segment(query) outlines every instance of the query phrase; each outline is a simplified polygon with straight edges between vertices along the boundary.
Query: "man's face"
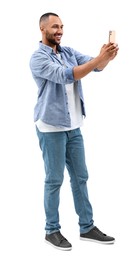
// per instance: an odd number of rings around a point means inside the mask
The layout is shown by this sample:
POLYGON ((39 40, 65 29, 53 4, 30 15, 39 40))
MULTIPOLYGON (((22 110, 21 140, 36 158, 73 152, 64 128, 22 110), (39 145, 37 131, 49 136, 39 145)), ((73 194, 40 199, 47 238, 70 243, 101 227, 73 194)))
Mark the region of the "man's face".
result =
POLYGON ((43 24, 43 28, 42 33, 45 40, 45 42, 48 46, 53 47, 55 45, 59 45, 61 41, 61 38, 63 34, 63 25, 59 17, 53 16, 49 16, 49 17, 48 21, 43 24))

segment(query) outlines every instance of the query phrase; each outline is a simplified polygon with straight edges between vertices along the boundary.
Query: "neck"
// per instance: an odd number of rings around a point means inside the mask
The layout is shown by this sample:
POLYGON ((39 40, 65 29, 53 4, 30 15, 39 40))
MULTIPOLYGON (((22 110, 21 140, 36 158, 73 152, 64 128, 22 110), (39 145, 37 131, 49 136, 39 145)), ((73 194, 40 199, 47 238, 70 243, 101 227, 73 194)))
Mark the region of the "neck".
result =
POLYGON ((42 39, 42 43, 50 47, 54 50, 55 53, 58 53, 57 49, 57 45, 51 44, 49 42, 49 45, 47 41, 46 43, 46 41, 42 39))

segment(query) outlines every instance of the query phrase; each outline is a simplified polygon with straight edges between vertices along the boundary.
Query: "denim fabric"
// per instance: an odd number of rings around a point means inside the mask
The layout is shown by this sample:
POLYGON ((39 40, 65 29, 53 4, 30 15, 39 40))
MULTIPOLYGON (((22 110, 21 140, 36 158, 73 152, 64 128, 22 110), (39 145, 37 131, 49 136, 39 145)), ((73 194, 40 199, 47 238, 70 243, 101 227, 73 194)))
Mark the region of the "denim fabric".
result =
POLYGON ((87 187, 88 173, 86 165, 85 160, 84 146, 83 139, 80 128, 73 130, 60 132, 42 133, 36 128, 40 146, 42 153, 44 162, 45 170, 44 202, 45 211, 46 217, 46 224, 45 229, 48 234, 52 233, 55 231, 60 230, 61 227, 59 221, 59 211, 58 211, 60 199, 60 189, 63 182, 64 171, 66 165, 69 174, 73 196, 75 209, 79 219, 80 233, 84 233, 89 231, 93 226, 93 214, 92 207, 89 201, 87 187))
MULTIPOLYGON (((51 125, 61 127, 71 127, 71 120, 70 115, 68 109, 68 102, 66 90, 65 85, 68 84, 74 83, 76 87, 81 101, 82 113, 84 116, 86 115, 85 110, 84 100, 81 80, 75 81, 73 74, 73 69, 74 67, 85 63, 92 59, 93 57, 86 55, 80 53, 72 48, 68 47, 64 47, 58 46, 58 51, 61 55, 61 61, 57 56, 53 49, 49 46, 45 45, 40 42, 39 47, 32 55, 30 59, 30 68, 34 79, 38 88, 38 95, 36 104, 34 110, 34 119, 35 123, 39 118, 45 123, 51 125)), ((98 71, 96 68, 94 71, 98 71)))

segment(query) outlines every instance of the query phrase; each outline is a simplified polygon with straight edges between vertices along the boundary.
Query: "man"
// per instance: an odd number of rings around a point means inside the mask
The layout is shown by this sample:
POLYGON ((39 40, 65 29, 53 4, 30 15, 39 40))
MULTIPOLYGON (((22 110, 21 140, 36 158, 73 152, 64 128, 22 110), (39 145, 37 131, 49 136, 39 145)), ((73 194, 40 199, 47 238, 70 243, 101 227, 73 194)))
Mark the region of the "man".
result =
POLYGON ((94 58, 80 53, 72 48, 60 46, 61 38, 63 34, 63 25, 61 20, 57 14, 51 13, 41 15, 39 23, 42 36, 42 40, 39 44, 39 49, 34 52, 30 60, 30 68, 34 79, 38 88, 38 94, 37 103, 34 110, 34 119, 44 162, 46 176, 45 178, 44 201, 44 205, 46 217, 46 221, 45 230, 46 230, 45 241, 55 247, 62 250, 71 250, 72 246, 64 236, 60 232, 61 227, 59 221, 59 206, 60 190, 63 180, 65 165, 67 169, 70 177, 75 209, 79 217, 80 239, 104 243, 114 243, 115 239, 101 232, 94 224, 92 207, 88 197, 87 183, 88 177, 88 173, 85 161, 85 156, 83 140, 80 128, 83 122, 83 117, 85 117, 85 110, 81 79, 92 71, 101 71, 106 67, 108 63, 116 57, 118 50, 118 46, 113 43, 104 44, 98 56, 94 58))

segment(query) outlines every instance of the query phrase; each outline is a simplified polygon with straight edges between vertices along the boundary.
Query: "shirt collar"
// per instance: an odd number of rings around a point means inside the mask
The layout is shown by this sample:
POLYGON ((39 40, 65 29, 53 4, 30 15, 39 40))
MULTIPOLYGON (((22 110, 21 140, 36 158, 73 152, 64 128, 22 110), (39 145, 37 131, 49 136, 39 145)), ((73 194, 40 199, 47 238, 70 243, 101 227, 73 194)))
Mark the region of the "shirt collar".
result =
MULTIPOLYGON (((52 54, 50 53, 54 53, 53 47, 52 49, 50 46, 43 44, 40 40, 39 45, 39 47, 43 50, 47 51, 45 52, 52 54)), ((62 48, 59 44, 57 47, 57 50, 60 52, 62 52, 62 48)))

